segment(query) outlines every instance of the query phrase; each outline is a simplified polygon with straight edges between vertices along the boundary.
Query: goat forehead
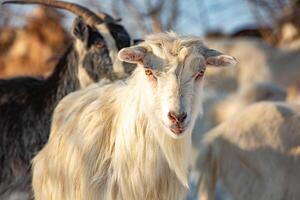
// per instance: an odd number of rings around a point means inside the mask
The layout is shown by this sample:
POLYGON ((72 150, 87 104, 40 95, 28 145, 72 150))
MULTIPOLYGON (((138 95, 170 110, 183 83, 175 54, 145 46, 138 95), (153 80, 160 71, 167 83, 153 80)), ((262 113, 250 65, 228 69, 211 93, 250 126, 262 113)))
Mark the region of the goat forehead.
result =
POLYGON ((162 59, 167 60, 171 60, 169 61, 176 60, 184 60, 184 59, 190 51, 191 53, 191 49, 192 48, 183 46, 175 45, 178 43, 172 44, 174 43, 168 44, 162 44, 160 43, 156 44, 152 44, 150 43, 149 45, 153 54, 162 59))
POLYGON ((150 68, 156 70, 160 72, 169 73, 176 73, 177 76, 183 75, 197 71, 201 71, 201 69, 206 67, 205 66, 204 57, 200 54, 186 53, 180 54, 176 56, 170 56, 163 58, 162 56, 154 54, 151 53, 146 56, 144 60, 144 65, 146 68, 150 68))
POLYGON ((201 50, 204 46, 201 39, 199 37, 189 36, 178 36, 174 33, 170 32, 172 33, 163 33, 150 35, 146 37, 145 43, 149 45, 154 53, 154 54, 159 55, 163 56, 161 57, 172 55, 170 56, 175 55, 175 56, 180 55, 183 49, 191 49, 189 50, 197 49, 201 50))
POLYGON ((204 63, 204 58, 201 53, 202 44, 196 43, 190 43, 186 44, 181 41, 173 41, 175 42, 155 43, 153 42, 147 43, 151 50, 144 61, 145 67, 147 67, 161 71, 165 72, 172 71, 186 71, 186 70, 190 71, 201 70, 200 68, 205 67, 204 63))

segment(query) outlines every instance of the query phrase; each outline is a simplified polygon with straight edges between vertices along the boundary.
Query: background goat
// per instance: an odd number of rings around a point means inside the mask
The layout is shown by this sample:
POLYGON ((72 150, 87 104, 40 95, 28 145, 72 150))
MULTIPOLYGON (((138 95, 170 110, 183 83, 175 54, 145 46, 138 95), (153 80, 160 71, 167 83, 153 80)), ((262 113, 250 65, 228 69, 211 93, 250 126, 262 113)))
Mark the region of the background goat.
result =
POLYGON ((236 91, 236 90, 254 82, 271 81, 285 88, 295 83, 299 80, 299 67, 300 60, 298 56, 300 52, 299 50, 291 49, 279 49, 272 47, 263 41, 256 39, 246 38, 248 39, 241 39, 231 40, 227 39, 215 40, 206 40, 207 44, 212 47, 220 50, 225 53, 235 56, 240 61, 238 66, 236 68, 220 70, 209 70, 207 74, 208 87, 215 89, 220 89, 224 91, 225 87, 228 92, 236 91), (214 77, 219 78, 219 82, 214 83, 214 77), (285 76, 281 76, 284 72, 285 76))
POLYGON ((284 101, 287 95, 285 90, 281 87, 275 83, 266 81, 264 82, 255 82, 244 87, 238 89, 237 93, 229 94, 222 94, 209 90, 205 90, 203 101, 203 117, 198 119, 195 124, 193 135, 193 142, 198 148, 204 134, 211 130, 219 124, 240 112, 248 106, 257 102, 262 101, 284 101))
POLYGON ((122 49, 119 53, 119 58, 124 61, 139 64, 130 79, 103 86, 95 85, 69 95, 60 102, 55 111, 49 141, 33 160, 33 188, 36 199, 129 199, 133 200, 146 199, 183 199, 188 183, 187 173, 190 162, 191 134, 195 120, 201 111, 202 81, 206 64, 212 64, 220 67, 235 65, 236 62, 234 58, 213 50, 206 48, 197 37, 179 37, 173 33, 162 33, 148 36, 145 42, 140 45, 122 49))
POLYGON ((56 105, 64 96, 73 91, 77 90, 90 84, 102 80, 114 80, 123 75, 113 69, 114 56, 115 48, 119 49, 130 45, 130 38, 125 29, 121 26, 117 24, 108 16, 103 13, 101 18, 87 9, 74 4, 64 2, 52 1, 8 1, 4 3, 39 3, 68 10, 82 17, 76 19, 72 30, 75 41, 69 48, 56 67, 52 75, 48 79, 24 78, 18 78, 0 81, 0 128, 1 132, 0 137, 0 198, 3 199, 11 192, 8 190, 14 190, 20 182, 25 187, 29 186, 24 179, 29 179, 29 165, 30 161, 46 142, 50 131, 50 126, 52 113, 56 105))
POLYGON ((285 101, 287 95, 285 89, 273 82, 269 82, 266 81, 262 82, 255 82, 238 89, 236 93, 234 93, 223 99, 218 103, 211 109, 215 111, 214 116, 216 124, 215 125, 219 124, 239 112, 247 106, 256 102, 263 101, 285 101))
POLYGON ((222 124, 207 134, 204 139, 200 149, 199 162, 200 169, 199 190, 199 200, 215 200, 214 196, 216 181, 221 178, 225 186, 236 200, 279 200, 283 199, 296 200, 300 198, 299 184, 300 172, 300 151, 299 147, 300 143, 300 106, 283 103, 263 102, 252 105, 243 111, 243 112, 222 124))

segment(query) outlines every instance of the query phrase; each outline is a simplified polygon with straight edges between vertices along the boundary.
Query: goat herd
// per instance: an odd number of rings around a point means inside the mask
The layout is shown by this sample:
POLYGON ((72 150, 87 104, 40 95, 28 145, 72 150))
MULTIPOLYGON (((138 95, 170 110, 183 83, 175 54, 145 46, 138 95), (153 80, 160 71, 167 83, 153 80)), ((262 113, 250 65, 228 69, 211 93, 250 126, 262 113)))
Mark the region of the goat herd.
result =
MULTIPOLYGON (((77 15, 72 28, 73 43, 61 58, 52 75, 45 79, 29 77, 14 78, 0 81, 0 199, 77 200, 93 199, 114 200, 181 200, 185 198, 189 187, 188 176, 190 169, 192 146, 192 132, 203 112, 203 80, 206 67, 213 66, 217 68, 233 66, 237 64, 236 58, 206 47, 198 37, 186 36, 179 36, 172 32, 148 35, 141 43, 134 45, 126 29, 106 13, 94 13, 82 6, 68 2, 49 0, 10 0, 3 3, 28 4, 39 4, 67 10, 77 15)), ((300 133, 300 107, 283 103, 263 102, 251 106, 206 134, 201 141, 198 160, 199 180, 199 200, 215 200, 215 188, 217 180, 221 178, 225 186, 234 198, 240 200, 300 200, 300 191, 297 184, 300 179, 300 133)))

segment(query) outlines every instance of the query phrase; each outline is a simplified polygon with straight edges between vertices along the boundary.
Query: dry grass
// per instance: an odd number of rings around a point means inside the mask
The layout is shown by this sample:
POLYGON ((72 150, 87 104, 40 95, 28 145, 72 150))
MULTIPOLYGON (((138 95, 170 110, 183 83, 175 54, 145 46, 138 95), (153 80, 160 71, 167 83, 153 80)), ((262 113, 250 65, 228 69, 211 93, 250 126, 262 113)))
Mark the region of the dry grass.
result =
POLYGON ((31 15, 26 17, 26 24, 22 27, 12 27, 8 26, 0 27, 0 78, 7 78, 17 76, 31 75, 38 76, 46 76, 50 73, 57 62, 59 57, 64 51, 70 39, 69 35, 67 34, 62 25, 62 14, 55 10, 50 8, 38 7, 31 15))

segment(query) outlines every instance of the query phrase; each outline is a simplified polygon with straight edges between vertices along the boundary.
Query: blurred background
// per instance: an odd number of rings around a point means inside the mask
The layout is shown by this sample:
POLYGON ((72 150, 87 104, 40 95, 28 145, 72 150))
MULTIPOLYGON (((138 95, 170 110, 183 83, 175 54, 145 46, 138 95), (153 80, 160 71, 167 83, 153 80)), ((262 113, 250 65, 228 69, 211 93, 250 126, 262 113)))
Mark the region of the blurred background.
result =
MULTIPOLYGON (((255 102, 264 100, 285 101, 300 104, 300 0, 181 0, 82 0, 76 1, 92 9, 106 12, 116 18, 122 18, 121 24, 127 29, 133 39, 139 39, 150 33, 172 30, 180 34, 197 35, 202 37, 207 46, 221 51, 237 58, 239 62, 238 67, 219 70, 211 69, 207 70, 206 77, 206 96, 204 100, 204 116, 196 125, 195 129, 198 134, 193 134, 193 138, 195 154, 194 158, 194 170, 191 177, 191 190, 190 199, 195 199, 197 176, 197 154, 199 142, 203 134, 247 106, 255 102)), ((32 75, 46 78, 52 71, 55 65, 71 41, 70 29, 74 19, 73 15, 55 9, 37 6, 27 6, 14 5, 12 6, 0 6, 0 78, 10 78, 16 76, 32 75)), ((218 189, 217 199, 229 199, 221 185, 218 189)))
MULTIPOLYGON (((277 47, 286 47, 297 48, 299 37, 299 10, 300 4, 298 0, 190 0, 183 1, 175 0, 112 0, 108 1, 92 0, 75 1, 96 10, 104 11, 112 15, 117 18, 122 18, 122 23, 130 33, 133 38, 140 38, 149 33, 169 30, 173 30, 182 34, 187 34, 200 35, 207 38, 232 38, 249 36, 252 37, 260 38, 272 46, 277 47)), ((12 6, 1 6, 0 11, 0 78, 18 75, 29 75, 29 74, 46 76, 50 73, 56 60, 66 47, 70 38, 68 31, 74 18, 71 14, 52 9, 35 6, 23 6, 16 5, 12 6)))

